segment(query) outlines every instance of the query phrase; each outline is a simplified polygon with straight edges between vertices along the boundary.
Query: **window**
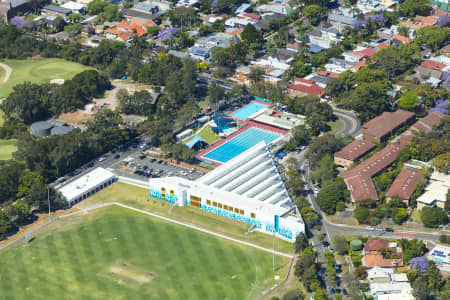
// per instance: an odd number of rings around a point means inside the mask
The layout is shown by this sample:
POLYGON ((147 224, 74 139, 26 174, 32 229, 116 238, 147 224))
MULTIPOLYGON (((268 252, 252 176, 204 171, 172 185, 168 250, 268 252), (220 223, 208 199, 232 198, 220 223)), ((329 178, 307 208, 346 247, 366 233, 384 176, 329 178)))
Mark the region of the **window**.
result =
POLYGON ((196 201, 200 202, 201 200, 201 198, 193 195, 191 195, 190 198, 191 201, 196 201))
POLYGON ((228 205, 224 205, 223 208, 226 210, 228 210, 228 205))
POLYGON ((193 207, 200 208, 201 206, 201 198, 193 195, 191 195, 190 198, 191 202, 190 200, 190 205, 193 207))
POLYGON ((164 193, 162 193, 161 196, 164 200, 166 198, 166 194, 164 193))
POLYGON ((255 212, 254 214, 252 211, 251 216, 251 218, 256 218, 255 212))
POLYGON ((173 196, 174 194, 174 190, 170 190, 170 195, 173 196))
POLYGON ((228 209, 230 212, 233 212, 233 207, 229 206, 228 209))
POLYGON ((217 207, 217 202, 213 201, 213 206, 216 207, 217 207))
POLYGON ((242 210, 239 210, 239 213, 242 215, 244 215, 244 210, 240 209, 242 210))
POLYGON ((238 208, 234 208, 234 212, 237 213, 239 213, 239 209, 238 208))
POLYGON ((211 200, 206 200, 207 205, 211 205, 211 200))
POLYGON ((220 203, 218 203, 218 208, 222 208, 222 204, 220 203))

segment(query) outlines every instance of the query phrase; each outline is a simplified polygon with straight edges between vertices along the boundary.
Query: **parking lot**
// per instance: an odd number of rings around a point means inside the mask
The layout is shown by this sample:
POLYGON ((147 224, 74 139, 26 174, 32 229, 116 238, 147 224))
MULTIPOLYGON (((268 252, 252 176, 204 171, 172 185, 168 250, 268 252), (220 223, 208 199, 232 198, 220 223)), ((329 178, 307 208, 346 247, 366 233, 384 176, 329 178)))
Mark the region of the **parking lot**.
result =
POLYGON ((112 167, 118 175, 142 180, 148 178, 156 178, 174 176, 182 177, 191 180, 195 180, 204 175, 205 174, 194 169, 188 169, 180 166, 174 165, 158 159, 147 157, 143 155, 136 156, 138 157, 130 156, 114 164, 112 167))

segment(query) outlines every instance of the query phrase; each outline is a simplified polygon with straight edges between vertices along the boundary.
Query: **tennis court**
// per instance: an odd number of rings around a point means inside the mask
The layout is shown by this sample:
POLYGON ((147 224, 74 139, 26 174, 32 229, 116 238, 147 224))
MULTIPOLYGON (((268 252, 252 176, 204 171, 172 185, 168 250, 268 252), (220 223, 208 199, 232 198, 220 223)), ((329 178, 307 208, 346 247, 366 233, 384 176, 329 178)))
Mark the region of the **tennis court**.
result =
POLYGON ((281 136, 281 134, 269 131, 254 127, 251 127, 213 150, 202 157, 223 163, 224 163, 247 150, 263 140, 268 144, 272 142, 281 136))
POLYGON ((234 112, 230 115, 231 117, 242 120, 246 120, 248 118, 252 115, 268 107, 270 105, 259 102, 254 101, 249 104, 234 112))

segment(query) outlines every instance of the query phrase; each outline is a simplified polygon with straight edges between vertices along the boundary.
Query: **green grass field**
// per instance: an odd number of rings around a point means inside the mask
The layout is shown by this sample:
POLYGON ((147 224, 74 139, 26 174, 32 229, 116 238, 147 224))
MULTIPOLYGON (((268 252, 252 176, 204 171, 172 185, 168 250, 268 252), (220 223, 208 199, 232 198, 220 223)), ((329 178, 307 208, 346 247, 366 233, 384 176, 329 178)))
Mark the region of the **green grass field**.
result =
POLYGON ((0 98, 7 97, 15 85, 27 81, 41 84, 50 82, 50 80, 58 78, 71 79, 74 75, 91 68, 79 64, 59 59, 33 59, 31 60, 7 60, 3 62, 10 66, 12 70, 11 76, 5 84, 0 84, 0 98))
POLYGON ((275 284, 274 275, 285 276, 289 263, 288 259, 277 257, 278 270, 272 274, 272 254, 254 249, 187 228, 119 207, 108 207, 93 211, 86 215, 79 215, 58 221, 40 233, 28 244, 20 243, 0 253, 0 299, 197 299, 256 299, 262 292, 275 284))
MULTIPOLYGON (((211 126, 206 126, 199 132, 197 132, 198 135, 204 139, 210 146, 219 140, 220 140, 220 137, 209 127, 211 126)), ((195 135, 183 141, 183 143, 187 143, 189 141, 194 138, 195 135)))
POLYGON ((12 153, 16 151, 17 149, 17 142, 15 139, 9 140, 4 140, 0 139, 0 160, 8 160, 12 158, 12 153))
MULTIPOLYGON (((203 210, 187 206, 183 207, 176 207, 169 215, 169 210, 172 205, 159 199, 149 198, 149 190, 118 182, 104 189, 78 204, 79 207, 84 207, 111 202, 119 202, 134 207, 158 214, 159 215, 187 223, 235 238, 265 247, 271 249, 272 247, 272 236, 256 231, 248 233, 250 225, 245 223, 237 222, 232 219, 212 214, 203 210)), ((294 254, 294 250, 293 245, 289 242, 277 239, 275 245, 276 250, 286 253, 294 254)))

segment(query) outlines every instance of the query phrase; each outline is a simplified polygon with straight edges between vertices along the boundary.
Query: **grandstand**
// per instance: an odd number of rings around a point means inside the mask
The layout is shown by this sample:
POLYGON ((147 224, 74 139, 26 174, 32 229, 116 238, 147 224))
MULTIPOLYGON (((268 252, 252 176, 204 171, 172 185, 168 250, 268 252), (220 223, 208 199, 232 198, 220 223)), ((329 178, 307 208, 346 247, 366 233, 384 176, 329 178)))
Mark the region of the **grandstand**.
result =
POLYGON ((270 152, 265 142, 261 140, 259 143, 230 159, 224 164, 195 181, 177 177, 169 177, 161 179, 150 179, 150 196, 181 206, 190 206, 239 221, 254 225, 255 229, 264 233, 272 234, 274 230, 274 217, 279 215, 279 229, 276 235, 280 238, 293 242, 298 234, 305 231, 304 223, 289 195, 274 163, 270 152))

